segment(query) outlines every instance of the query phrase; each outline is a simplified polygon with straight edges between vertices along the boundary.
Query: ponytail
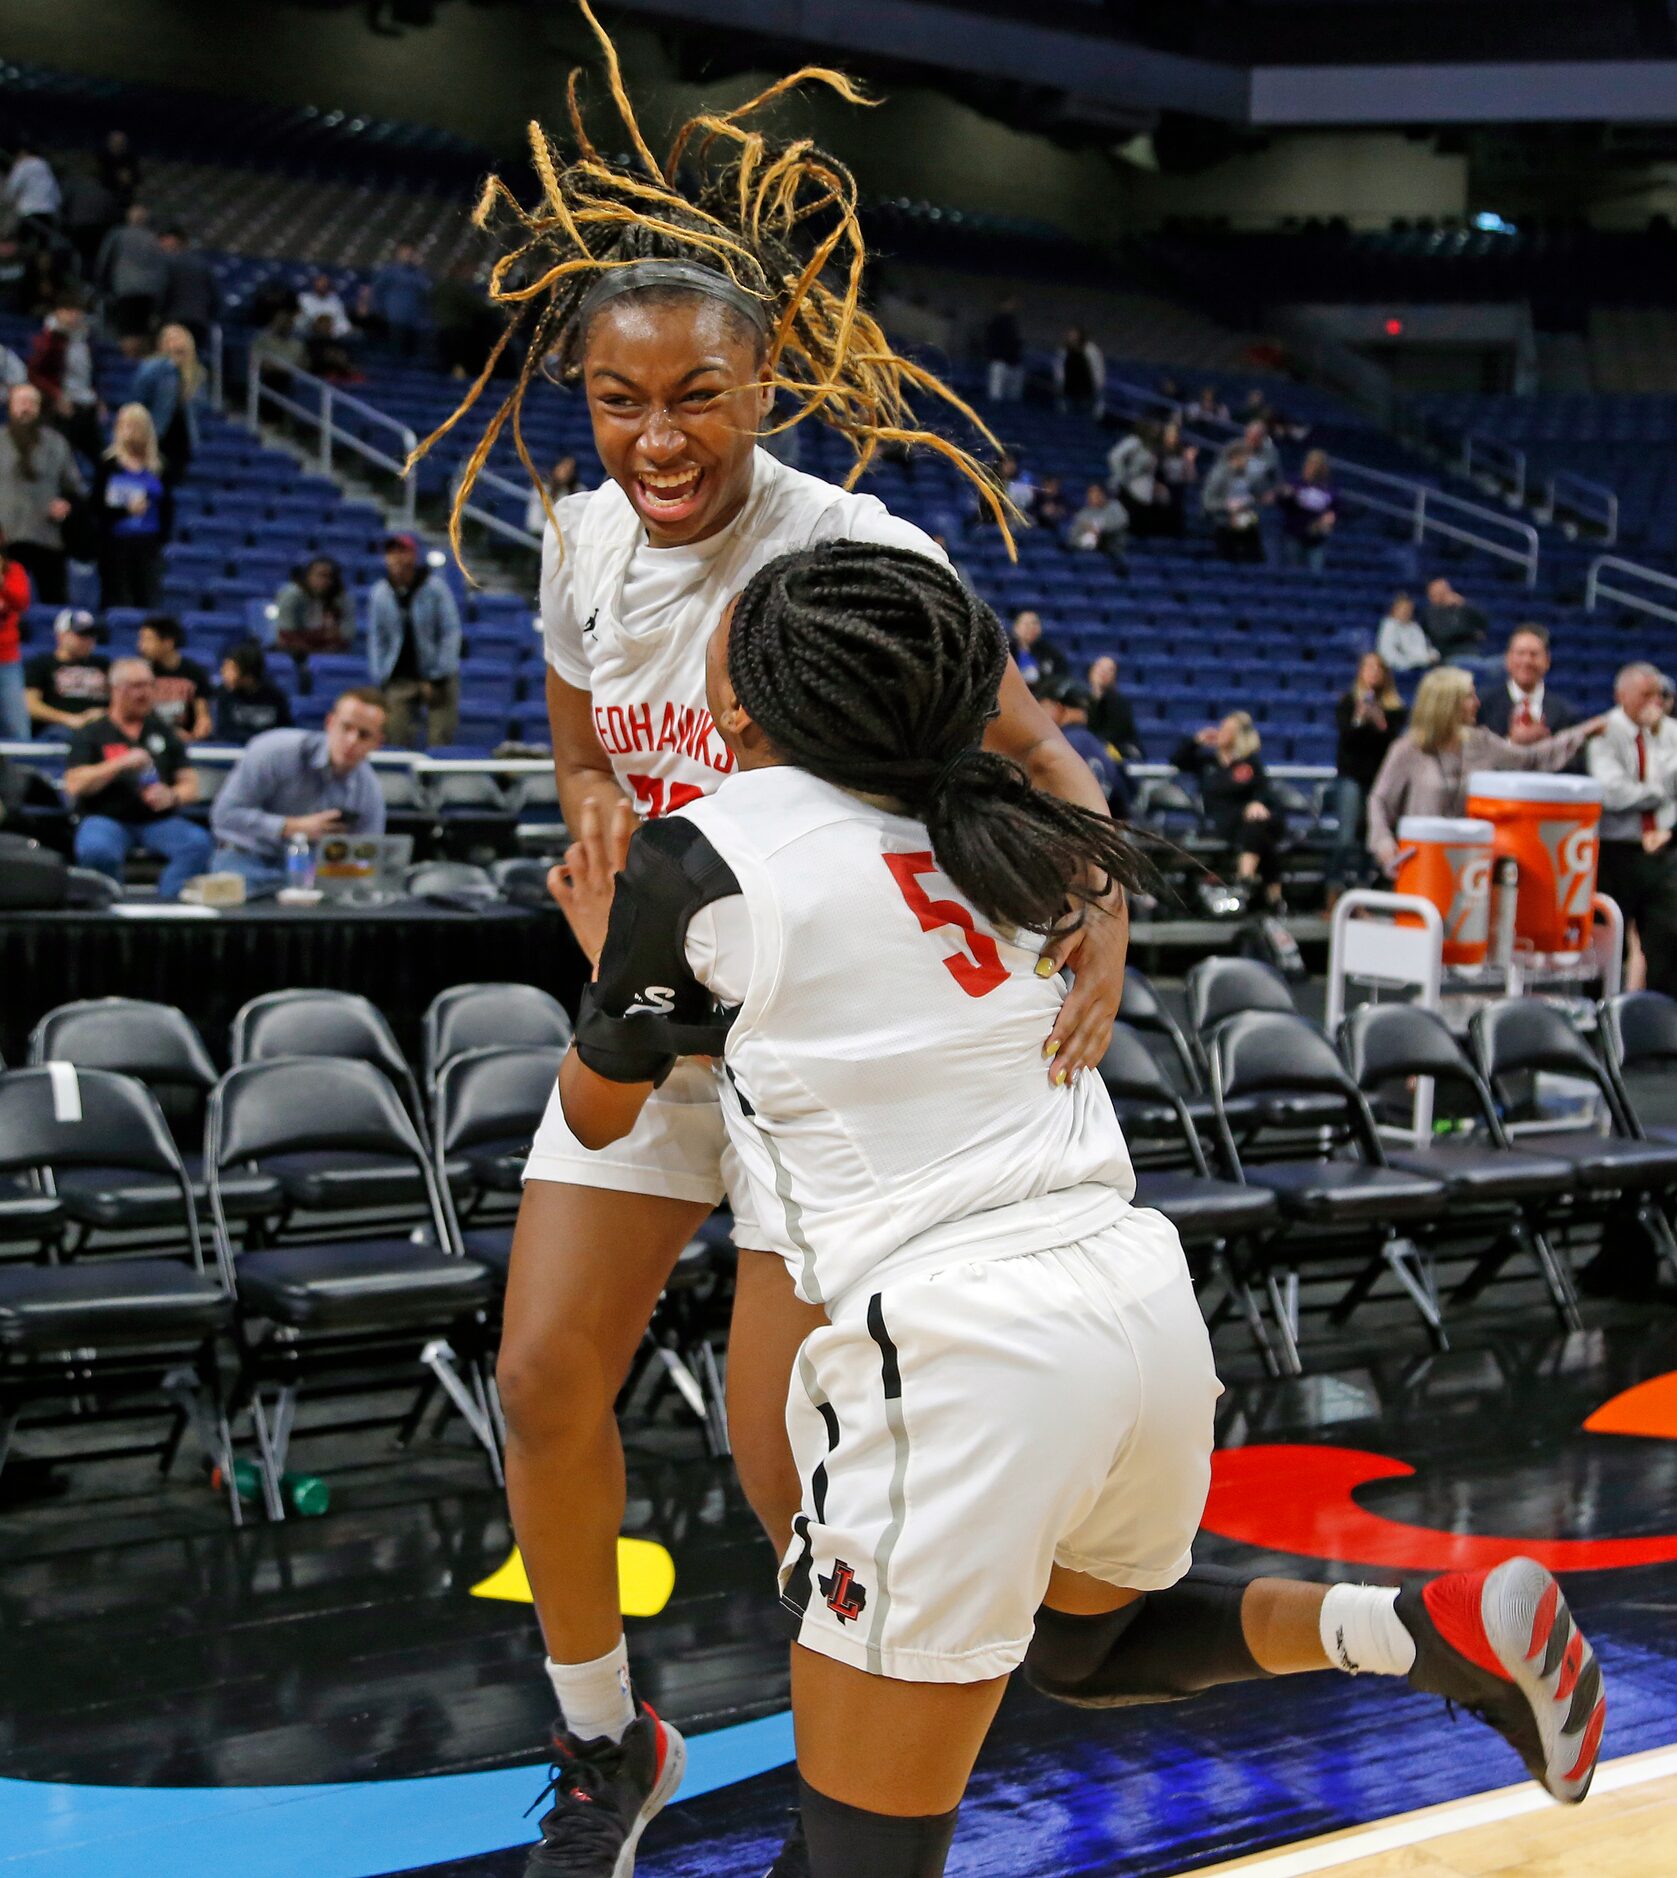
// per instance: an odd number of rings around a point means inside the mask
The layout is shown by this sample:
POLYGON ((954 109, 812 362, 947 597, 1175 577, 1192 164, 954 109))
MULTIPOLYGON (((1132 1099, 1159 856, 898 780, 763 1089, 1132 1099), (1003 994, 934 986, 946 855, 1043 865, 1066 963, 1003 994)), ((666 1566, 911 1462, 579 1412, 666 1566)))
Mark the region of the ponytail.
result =
POLYGON ((994 923, 1045 934, 1075 926, 1085 906, 1112 888, 1140 884, 1146 869, 1126 830, 1109 818, 1036 789, 1019 763, 979 748, 986 724, 994 717, 1009 650, 996 615, 944 565, 916 552, 838 540, 770 562, 748 583, 735 608, 728 646, 729 676, 741 704, 786 761, 844 789, 889 798, 926 825, 937 864, 976 908, 994 923))

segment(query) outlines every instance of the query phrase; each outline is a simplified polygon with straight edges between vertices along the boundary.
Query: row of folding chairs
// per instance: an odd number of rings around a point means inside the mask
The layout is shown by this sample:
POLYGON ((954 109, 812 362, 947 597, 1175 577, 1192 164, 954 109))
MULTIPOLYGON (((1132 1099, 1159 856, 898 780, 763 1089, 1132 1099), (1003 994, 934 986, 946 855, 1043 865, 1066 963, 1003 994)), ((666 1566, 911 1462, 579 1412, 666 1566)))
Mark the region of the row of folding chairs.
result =
POLYGON ((1138 1201, 1167 1213, 1218 1292, 1211 1322, 1239 1312, 1272 1373, 1300 1373, 1301 1288, 1306 1273, 1330 1290, 1329 1318, 1341 1324, 1389 1277, 1415 1308, 1435 1344, 1447 1348, 1446 1310, 1475 1298, 1516 1258, 1540 1278, 1564 1329, 1582 1326, 1570 1252, 1579 1240, 1633 1226, 1675 1277, 1677 1249, 1669 1215, 1677 1187, 1677 1130, 1647 1119, 1632 1092, 1638 1078, 1677 1066, 1677 1003, 1653 993, 1622 994, 1599 1007, 1593 1045, 1560 1007, 1532 998, 1503 999, 1474 1013, 1465 1046, 1438 1014, 1409 1004, 1367 1005, 1345 1019, 1335 1045, 1295 1009, 1284 979, 1254 961, 1215 960, 1188 978, 1188 1026, 1179 1026, 1142 973, 1127 975, 1123 1017, 1101 1070, 1138 1161, 1138 1201), (1593 1090, 1599 1114, 1587 1125, 1519 1119, 1535 1077, 1566 1077, 1593 1090), (1458 1113, 1450 1135, 1417 1140, 1408 1126, 1417 1081, 1448 1092, 1458 1113), (1446 1298, 1438 1277, 1443 1261, 1466 1262, 1446 1298))

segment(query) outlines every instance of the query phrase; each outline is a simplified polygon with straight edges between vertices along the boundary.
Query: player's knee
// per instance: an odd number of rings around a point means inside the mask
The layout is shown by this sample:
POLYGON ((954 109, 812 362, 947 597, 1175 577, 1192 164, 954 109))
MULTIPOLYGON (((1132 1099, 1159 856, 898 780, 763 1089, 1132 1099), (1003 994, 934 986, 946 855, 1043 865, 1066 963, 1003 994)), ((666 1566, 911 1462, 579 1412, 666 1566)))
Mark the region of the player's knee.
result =
POLYGON ((1026 1679, 1042 1693, 1077 1706, 1102 1707, 1177 1700, 1220 1685, 1265 1677, 1245 1641, 1242 1618, 1245 1580, 1214 1568, 1197 1566, 1191 1575, 1165 1591, 1148 1594, 1116 1612, 1097 1616, 1074 1616, 1044 1608, 1038 1614, 1035 1634, 1024 1663, 1026 1679))
POLYGON ((959 1809, 936 1815, 903 1817, 875 1814, 826 1797, 800 1779, 800 1804, 812 1878, 853 1878, 864 1871, 872 1878, 942 1878, 959 1809))
POLYGON ((1122 1642, 1143 1613, 1148 1599, 1145 1594, 1115 1612, 1085 1615, 1066 1614, 1045 1607, 1037 1613, 1034 1633, 1022 1666, 1026 1681, 1041 1694, 1077 1706, 1108 1706, 1126 1702, 1175 1699, 1183 1690, 1161 1689, 1140 1693, 1123 1687, 1122 1642))
POLYGON ((570 1335, 557 1337, 537 1329, 520 1332, 509 1322, 504 1331, 496 1367, 496 1384, 510 1440, 526 1448, 552 1448, 589 1442, 613 1412, 613 1391, 608 1387, 596 1352, 582 1340, 570 1335))

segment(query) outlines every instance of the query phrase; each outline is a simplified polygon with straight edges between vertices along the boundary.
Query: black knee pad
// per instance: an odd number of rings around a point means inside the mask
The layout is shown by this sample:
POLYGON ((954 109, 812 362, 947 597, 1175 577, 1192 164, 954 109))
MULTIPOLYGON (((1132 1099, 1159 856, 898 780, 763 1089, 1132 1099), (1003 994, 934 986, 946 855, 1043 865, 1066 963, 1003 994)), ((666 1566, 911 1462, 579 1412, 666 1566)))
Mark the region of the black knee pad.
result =
POLYGON ((1215 1686, 1267 1677, 1245 1644, 1240 1609, 1247 1581, 1235 1574, 1208 1567, 1195 1569, 1180 1583, 1163 1592, 1148 1593, 1119 1611, 1095 1616, 1075 1616, 1042 1608, 1023 1666, 1026 1679, 1038 1692, 1078 1707, 1111 1707, 1179 1700, 1215 1686))
MULTIPOLYGON (((828 1798, 799 1778, 800 1804, 812 1878, 941 1878, 958 1818, 959 1807, 941 1815, 906 1818, 872 1813, 828 1798)), ((878 1751, 863 1745, 861 1752, 878 1751)))

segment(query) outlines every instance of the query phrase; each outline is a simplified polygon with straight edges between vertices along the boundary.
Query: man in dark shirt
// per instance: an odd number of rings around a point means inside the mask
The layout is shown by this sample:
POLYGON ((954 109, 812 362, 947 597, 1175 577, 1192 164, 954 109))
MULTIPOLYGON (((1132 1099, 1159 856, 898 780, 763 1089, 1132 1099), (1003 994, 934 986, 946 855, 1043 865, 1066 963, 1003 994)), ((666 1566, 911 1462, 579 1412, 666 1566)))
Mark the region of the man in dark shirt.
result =
POLYGON ((214 735, 216 742, 245 745, 254 737, 273 729, 289 727, 293 721, 288 697, 267 675, 264 651, 258 640, 246 639, 227 648, 220 666, 221 684, 214 701, 214 735))
POLYGON ((175 900, 187 879, 208 869, 213 848, 209 832, 179 812, 198 798, 198 782, 181 741, 154 710, 156 681, 147 661, 128 657, 115 662, 110 671, 111 712, 75 730, 71 735, 63 786, 79 814, 75 837, 75 861, 120 882, 127 855, 138 845, 166 862, 158 888, 160 899, 175 900))
POLYGON ((1092 700, 1088 716, 1089 725, 1096 735, 1128 759, 1141 761, 1144 755, 1137 731, 1133 707, 1129 699, 1117 687, 1118 670, 1116 660, 1109 655, 1095 659, 1089 668, 1088 681, 1092 700))
POLYGON ((1059 677, 1040 684, 1037 693, 1047 715, 1092 771, 1115 814, 1121 817, 1128 815, 1131 795, 1129 780, 1120 756, 1090 726, 1091 693, 1085 685, 1072 677, 1059 677))
POLYGON ((1550 636, 1545 626, 1529 622, 1514 629, 1505 652, 1503 682, 1481 686, 1478 723, 1519 746, 1534 743, 1572 727, 1581 717, 1576 707, 1546 685, 1550 664, 1550 636))
POLYGON ((179 324, 190 330, 201 354, 207 351, 210 329, 222 315, 221 290, 206 256, 190 247, 182 230, 173 227, 162 234, 160 244, 168 258, 167 280, 157 315, 161 324, 179 324))
POLYGON ((54 736, 102 717, 109 699, 109 660, 94 650, 99 629, 91 612, 66 607, 55 616, 55 649, 32 656, 24 665, 25 699, 36 736, 54 736))
POLYGON ((1482 658, 1488 623, 1483 611, 1464 600, 1447 578, 1439 577, 1430 582, 1427 589, 1427 607, 1423 623, 1428 638, 1444 662, 1472 666, 1482 658))
POLYGON ((155 713, 186 743, 204 740, 211 735, 212 723, 209 700, 213 685, 209 673, 200 663, 180 653, 185 631, 172 615, 153 615, 142 624, 138 637, 138 652, 151 666, 156 680, 155 713))
POLYGON ((988 398, 993 402, 1018 400, 1022 395, 1024 380, 1024 342, 1019 319, 1019 302, 1015 297, 1003 302, 986 326, 985 341, 988 398))

